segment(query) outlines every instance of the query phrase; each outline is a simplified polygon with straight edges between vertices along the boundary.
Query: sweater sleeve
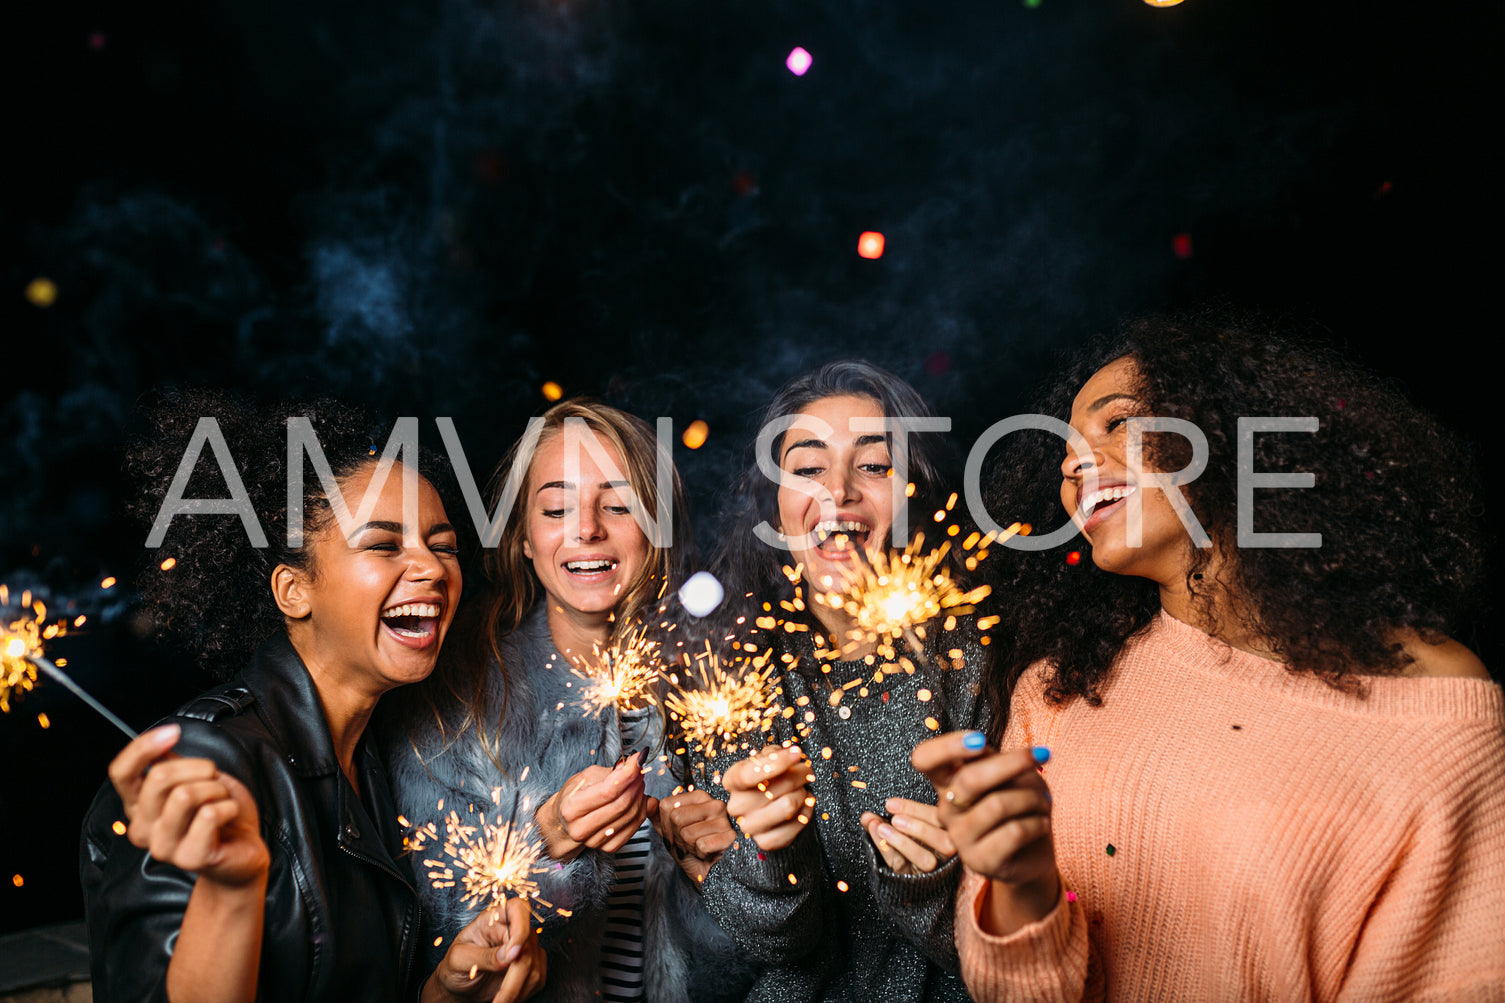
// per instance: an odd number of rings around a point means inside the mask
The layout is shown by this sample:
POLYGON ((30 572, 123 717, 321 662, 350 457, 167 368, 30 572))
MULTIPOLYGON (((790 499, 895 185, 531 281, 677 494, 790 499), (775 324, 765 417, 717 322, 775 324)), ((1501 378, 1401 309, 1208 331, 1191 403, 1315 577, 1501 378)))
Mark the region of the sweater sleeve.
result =
POLYGON ((958 960, 955 937, 955 895, 963 868, 956 856, 949 858, 933 871, 916 874, 901 874, 889 868, 869 840, 865 844, 870 860, 870 882, 874 896, 901 935, 914 944, 932 961, 951 974, 958 974, 958 960))
POLYGON ((762 962, 783 963, 822 949, 827 901, 832 892, 828 884, 820 844, 813 826, 807 826, 787 848, 762 851, 751 838, 739 837, 710 870, 701 889, 707 910, 738 946, 762 962))
POLYGON ((1371 906, 1353 951, 1338 999, 1342 1001, 1378 1001, 1505 1000, 1505 930, 1499 918, 1505 915, 1505 734, 1497 729, 1470 728, 1448 742, 1450 755, 1432 771, 1436 791, 1401 847, 1388 878, 1371 906))
MULTIPOLYGON (((977 1001, 1036 1000, 1066 1003, 1101 999, 1101 985, 1089 985, 1089 944, 1084 909, 1062 882, 1060 899, 1044 918, 1002 937, 983 932, 978 919, 990 881, 967 869, 956 901, 956 935, 962 978, 977 1001)), ((1030 745, 1048 739, 1044 698, 1044 665, 1036 664, 1022 675, 1016 687, 1001 749, 1030 745)))

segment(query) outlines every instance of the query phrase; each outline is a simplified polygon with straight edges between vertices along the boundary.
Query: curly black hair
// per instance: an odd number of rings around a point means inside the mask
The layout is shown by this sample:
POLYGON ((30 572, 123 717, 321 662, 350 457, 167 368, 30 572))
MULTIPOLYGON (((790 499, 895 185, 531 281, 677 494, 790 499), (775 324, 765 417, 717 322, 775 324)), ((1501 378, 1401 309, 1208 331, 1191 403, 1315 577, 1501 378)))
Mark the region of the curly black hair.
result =
MULTIPOLYGON (((129 443, 125 466, 138 491, 128 505, 130 513, 149 525, 156 519, 201 418, 214 418, 266 538, 266 547, 255 547, 239 514, 192 514, 175 516, 137 583, 145 612, 155 627, 218 678, 225 679, 241 669, 258 644, 286 625, 270 589, 271 571, 280 564, 307 569, 312 566, 309 547, 288 548, 287 420, 295 416, 308 418, 335 478, 342 480, 376 459, 386 445, 390 428, 356 407, 333 400, 259 405, 219 391, 190 390, 167 393, 147 411, 151 431, 129 443)), ((226 498, 227 486, 209 446, 205 445, 182 496, 189 498, 226 498)), ((334 517, 317 476, 304 475, 304 541, 308 541, 334 517)), ((444 495, 449 481, 439 459, 420 453, 419 470, 444 495)))
MULTIPOLYGON (((1479 598, 1483 568, 1476 474, 1464 446, 1388 384, 1320 344, 1281 337, 1256 318, 1208 310, 1140 320, 1082 352, 1045 393, 1036 410, 1066 420, 1075 395, 1093 373, 1116 358, 1132 357, 1138 369, 1137 393, 1148 414, 1189 420, 1204 433, 1209 448, 1206 472, 1182 489, 1214 548, 1194 551, 1186 576, 1194 601, 1211 614, 1211 595, 1201 575, 1215 551, 1226 564, 1219 577, 1239 602, 1244 625, 1293 670, 1313 673, 1338 686, 1350 685, 1358 674, 1396 673, 1411 661, 1393 635, 1406 628, 1435 643, 1450 633, 1479 598), (1268 433, 1255 436, 1254 471, 1315 473, 1314 488, 1255 492, 1255 531, 1322 534, 1318 549, 1237 547, 1238 418, 1242 416, 1316 416, 1317 433, 1268 433)), ((1049 551, 1000 554, 984 568, 993 578, 995 606, 1010 627, 995 633, 989 688, 995 707, 1006 707, 1012 685, 1027 666, 1044 658, 1054 665, 1048 694, 1056 702, 1079 696, 1098 703, 1098 687, 1127 638, 1146 627, 1161 605, 1155 582, 1103 572, 1092 563, 1090 542, 1081 537, 1049 551)), ((989 511, 1049 528, 1064 522, 1059 495, 1065 443, 1053 435, 1030 430, 1006 438, 983 491, 989 511)), ((1146 464, 1164 470, 1182 470, 1190 454, 1180 435, 1145 435, 1146 464)))

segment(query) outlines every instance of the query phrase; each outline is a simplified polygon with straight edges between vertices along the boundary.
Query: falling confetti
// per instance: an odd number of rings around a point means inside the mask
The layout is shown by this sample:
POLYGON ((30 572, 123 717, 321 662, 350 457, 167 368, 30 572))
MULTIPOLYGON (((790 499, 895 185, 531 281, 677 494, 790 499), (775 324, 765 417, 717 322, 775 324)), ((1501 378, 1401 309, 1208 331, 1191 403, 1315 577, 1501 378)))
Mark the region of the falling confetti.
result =
POLYGON ((1081 559, 1081 554, 1077 551, 1071 551, 1066 558, 1066 563, 1071 566, 1075 566, 1078 565, 1081 559))
MULTIPOLYGON (((1175 235, 1172 242, 1173 251, 1176 257, 1182 260, 1189 259, 1193 253, 1192 237, 1189 233, 1182 232, 1175 235)), ((1155 4, 1150 0, 1145 0, 1153 5, 1162 6, 1168 6, 1173 4, 1155 4)), ((1182 0, 1173 0, 1174 3, 1178 3, 1182 0)))
POLYGON ((871 231, 861 233, 858 242, 858 253, 860 257, 867 259, 877 259, 883 256, 885 245, 885 238, 882 233, 871 231))
POLYGON ((786 59, 786 66, 790 72, 796 76, 804 76, 813 65, 813 56, 802 47, 797 47, 791 50, 786 59))
POLYGON ((554 381, 547 381, 541 385, 540 391, 546 400, 553 402, 560 400, 563 395, 563 389, 561 385, 554 381))

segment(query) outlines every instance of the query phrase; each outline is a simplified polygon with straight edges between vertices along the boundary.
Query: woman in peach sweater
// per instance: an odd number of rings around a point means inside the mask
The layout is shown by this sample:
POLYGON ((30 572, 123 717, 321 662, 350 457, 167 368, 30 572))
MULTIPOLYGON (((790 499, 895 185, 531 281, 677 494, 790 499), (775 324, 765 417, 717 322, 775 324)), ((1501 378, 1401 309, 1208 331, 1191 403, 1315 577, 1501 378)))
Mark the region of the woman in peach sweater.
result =
POLYGON ((1013 555, 995 590, 1016 612, 1017 632, 996 637, 995 697, 1011 711, 1001 733, 956 732, 920 745, 912 758, 940 793, 940 815, 968 871, 958 898, 957 935, 964 979, 976 1000, 1505 1000, 1505 698, 1472 651, 1447 636, 1478 589, 1476 499, 1465 453, 1433 422, 1376 380, 1316 349, 1196 318, 1143 322, 1069 374, 1046 412, 1069 416, 1073 442, 1013 436, 1028 455, 1011 458, 989 508, 1054 526, 1041 507, 1043 478, 1086 538, 1075 558, 1065 548, 1013 555), (1151 415, 1189 421, 1170 431, 1130 420, 1151 415), (1269 415, 1306 419, 1281 427, 1269 415))

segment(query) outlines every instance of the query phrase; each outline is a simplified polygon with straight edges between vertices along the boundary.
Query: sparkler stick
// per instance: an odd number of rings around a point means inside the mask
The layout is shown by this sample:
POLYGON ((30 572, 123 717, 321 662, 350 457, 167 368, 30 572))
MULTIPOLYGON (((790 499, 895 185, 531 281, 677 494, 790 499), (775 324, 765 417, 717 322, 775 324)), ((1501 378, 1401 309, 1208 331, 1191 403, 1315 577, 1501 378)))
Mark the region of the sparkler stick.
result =
POLYGON ((76 683, 50 660, 39 654, 31 654, 24 657, 51 678, 62 685, 101 715, 130 739, 136 738, 138 734, 121 719, 76 683))

